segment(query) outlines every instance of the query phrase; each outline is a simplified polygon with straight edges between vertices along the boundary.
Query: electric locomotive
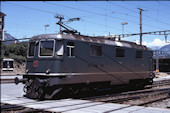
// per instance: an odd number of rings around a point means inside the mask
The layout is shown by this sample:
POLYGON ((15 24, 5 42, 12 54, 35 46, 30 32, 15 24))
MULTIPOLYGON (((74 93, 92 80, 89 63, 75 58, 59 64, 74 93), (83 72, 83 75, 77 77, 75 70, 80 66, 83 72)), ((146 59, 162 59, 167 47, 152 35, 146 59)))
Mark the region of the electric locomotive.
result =
POLYGON ((15 78, 15 82, 17 85, 20 81, 25 84, 24 89, 27 98, 40 99, 40 98, 47 99, 51 99, 60 92, 65 89, 70 92, 76 93, 84 88, 89 88, 98 89, 102 87, 125 84, 141 85, 144 86, 152 83, 154 75, 153 71, 153 53, 151 49, 146 47, 142 45, 138 45, 135 43, 126 41, 111 39, 103 37, 93 37, 80 35, 80 34, 69 33, 67 34, 44 34, 32 37, 29 41, 28 47, 28 51, 26 67, 26 72, 23 76, 23 79, 15 78))

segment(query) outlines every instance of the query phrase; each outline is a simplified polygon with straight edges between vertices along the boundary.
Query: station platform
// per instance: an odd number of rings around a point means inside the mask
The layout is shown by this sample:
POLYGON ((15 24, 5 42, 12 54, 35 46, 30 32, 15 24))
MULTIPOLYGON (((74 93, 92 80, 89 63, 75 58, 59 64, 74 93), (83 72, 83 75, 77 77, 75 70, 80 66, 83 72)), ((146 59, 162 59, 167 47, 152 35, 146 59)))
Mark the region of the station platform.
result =
POLYGON ((28 99, 24 97, 7 97, 1 99, 1 103, 3 103, 15 105, 22 106, 28 108, 39 109, 43 111, 55 112, 64 113, 170 113, 170 111, 169 109, 151 108, 152 107, 135 106, 127 105, 110 103, 98 102, 94 102, 86 100, 72 99, 51 100, 42 101, 38 101, 30 99, 28 99))

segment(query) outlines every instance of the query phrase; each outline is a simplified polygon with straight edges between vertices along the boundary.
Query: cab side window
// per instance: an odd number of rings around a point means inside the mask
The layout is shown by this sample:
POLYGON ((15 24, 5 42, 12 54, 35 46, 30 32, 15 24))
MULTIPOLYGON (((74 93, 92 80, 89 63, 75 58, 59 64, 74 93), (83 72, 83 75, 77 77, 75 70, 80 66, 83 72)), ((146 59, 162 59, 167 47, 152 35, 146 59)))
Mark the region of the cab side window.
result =
POLYGON ((70 57, 74 57, 74 43, 72 42, 67 42, 67 56, 70 57))
POLYGON ((30 42, 29 44, 29 48, 28 51, 29 49, 28 54, 29 57, 33 57, 35 52, 35 42, 30 42))

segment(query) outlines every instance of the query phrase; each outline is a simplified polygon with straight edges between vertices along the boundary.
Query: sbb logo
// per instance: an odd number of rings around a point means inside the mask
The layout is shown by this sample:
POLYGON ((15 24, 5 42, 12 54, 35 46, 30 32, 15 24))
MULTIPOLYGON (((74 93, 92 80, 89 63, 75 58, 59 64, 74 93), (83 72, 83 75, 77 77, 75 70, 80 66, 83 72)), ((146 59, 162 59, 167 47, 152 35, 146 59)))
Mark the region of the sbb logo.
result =
POLYGON ((38 61, 33 61, 33 67, 37 67, 38 61))

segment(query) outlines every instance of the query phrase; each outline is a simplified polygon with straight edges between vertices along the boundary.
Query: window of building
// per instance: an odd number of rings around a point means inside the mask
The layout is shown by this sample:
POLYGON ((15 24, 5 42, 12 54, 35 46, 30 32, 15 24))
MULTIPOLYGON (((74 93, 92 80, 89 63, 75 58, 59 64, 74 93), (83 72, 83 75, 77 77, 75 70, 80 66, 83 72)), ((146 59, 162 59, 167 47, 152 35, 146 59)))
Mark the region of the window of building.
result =
POLYGON ((74 43, 72 42, 67 42, 67 56, 70 57, 74 57, 74 43))
POLYGON ((40 44, 40 54, 38 55, 43 56, 53 56, 54 50, 54 40, 46 40, 48 41, 44 40, 46 41, 41 41, 40 44))
POLYGON ((91 45, 90 48, 90 55, 93 56, 102 56, 102 46, 91 45))
POLYGON ((142 51, 136 51, 136 58, 142 58, 142 51))
POLYGON ((116 57, 125 57, 125 49, 121 48, 116 48, 116 57))
POLYGON ((35 42, 30 42, 29 45, 29 51, 28 55, 29 57, 33 57, 34 56, 35 46, 35 42))
POLYGON ((3 68, 13 68, 13 61, 3 61, 3 68))

